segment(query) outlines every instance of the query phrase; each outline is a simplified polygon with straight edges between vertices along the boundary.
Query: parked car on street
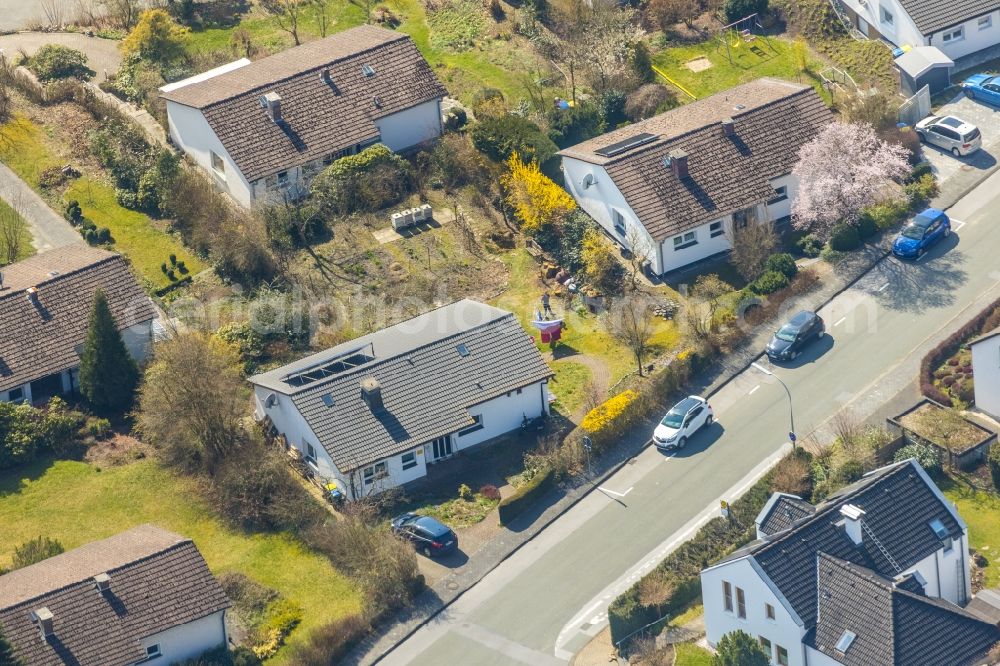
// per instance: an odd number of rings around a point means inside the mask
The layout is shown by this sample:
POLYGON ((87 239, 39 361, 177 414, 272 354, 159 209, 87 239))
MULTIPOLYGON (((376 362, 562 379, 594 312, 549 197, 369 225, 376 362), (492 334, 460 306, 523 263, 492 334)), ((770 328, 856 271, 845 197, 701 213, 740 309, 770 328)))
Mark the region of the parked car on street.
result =
POLYGON ((987 102, 987 103, 1000 106, 1000 77, 989 74, 976 74, 967 78, 961 83, 961 87, 965 93, 969 98, 987 102))
POLYGON ((773 335, 765 350, 769 359, 776 361, 794 360, 808 344, 821 338, 825 332, 825 323, 819 315, 810 311, 800 311, 778 330, 773 335))
POLYGON ((951 231, 950 219, 941 209, 929 208, 915 216, 907 226, 901 231, 892 244, 892 253, 896 256, 902 258, 919 258, 933 245, 950 235, 951 231))
POLYGON ((701 397, 695 396, 685 398, 672 407, 654 430, 653 441, 659 449, 684 448, 690 436, 702 427, 712 425, 714 418, 713 411, 708 401, 701 397))
POLYGON ((915 129, 921 141, 937 146, 952 153, 956 157, 972 154, 981 148, 982 138, 980 130, 974 125, 954 116, 930 116, 917 123, 915 129))
POLYGON ((392 519, 392 532, 406 539, 412 543, 418 552, 429 558, 443 555, 458 549, 458 536, 446 525, 431 517, 409 512, 392 519))

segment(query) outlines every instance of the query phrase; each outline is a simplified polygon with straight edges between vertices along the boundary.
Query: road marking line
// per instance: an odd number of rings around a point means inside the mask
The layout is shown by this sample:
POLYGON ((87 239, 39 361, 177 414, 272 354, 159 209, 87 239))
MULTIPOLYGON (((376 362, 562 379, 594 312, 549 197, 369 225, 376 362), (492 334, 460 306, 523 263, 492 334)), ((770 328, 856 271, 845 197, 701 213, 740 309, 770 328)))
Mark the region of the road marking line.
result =
POLYGON ((760 384, 756 384, 748 393, 748 395, 751 395, 760 388, 760 384))
POLYGON ((890 286, 890 282, 887 282, 881 286, 877 289, 876 290, 877 292, 881 292, 890 286))
POLYGON ((598 490, 607 493, 614 495, 618 497, 625 497, 633 490, 634 486, 627 489, 624 493, 617 492, 603 487, 598 487, 598 490))
POLYGON ((960 229, 966 225, 966 221, 960 221, 952 219, 952 231, 956 231, 960 229))
POLYGON ((470 623, 463 623, 452 626, 452 631, 476 642, 502 655, 518 662, 531 665, 540 664, 559 664, 566 658, 551 657, 546 654, 539 652, 479 625, 470 623))
POLYGON ((834 324, 834 327, 838 326, 846 320, 846 315, 842 317, 834 324))

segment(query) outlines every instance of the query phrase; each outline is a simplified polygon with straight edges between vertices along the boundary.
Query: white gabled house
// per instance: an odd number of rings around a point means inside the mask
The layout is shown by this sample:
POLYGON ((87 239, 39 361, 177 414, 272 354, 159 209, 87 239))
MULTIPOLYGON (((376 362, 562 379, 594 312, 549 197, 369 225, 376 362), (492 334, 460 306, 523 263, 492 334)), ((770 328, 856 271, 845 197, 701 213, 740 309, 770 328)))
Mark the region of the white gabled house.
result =
POLYGON ((764 77, 581 143, 561 151, 564 184, 580 206, 620 245, 648 259, 652 273, 664 274, 730 249, 734 227, 789 218, 798 186, 791 173, 800 148, 832 120, 832 114, 812 87, 764 77))
POLYGON ((976 53, 1000 43, 1000 4, 987 0, 838 0, 842 5, 851 24, 871 39, 884 39, 898 47, 934 46, 953 60, 976 53))
POLYGON ((304 460, 320 477, 336 484, 350 498, 364 497, 426 476, 427 467, 481 443, 520 428, 524 421, 548 414, 548 380, 553 374, 541 357, 533 341, 510 312, 466 299, 351 341, 274 370, 251 377, 258 419, 302 454, 304 460))
POLYGON ((910 460, 878 469, 815 506, 792 495, 775 493, 756 519, 758 539, 701 572, 707 641, 715 646, 724 635, 741 629, 757 639, 776 665, 788 666, 830 666, 838 664, 865 666, 922 665, 970 666, 979 664, 1000 635, 997 624, 964 609, 971 599, 968 530, 958 513, 916 462, 910 460))
POLYGON ((160 88, 161 97, 166 100, 170 140, 209 174, 214 184, 244 206, 302 195, 312 178, 335 160, 380 142, 393 151, 403 151, 439 137, 442 132, 441 101, 447 93, 408 35, 367 24, 252 62, 245 58, 160 88))
POLYGON ((970 343, 972 355, 972 363, 976 406, 995 418, 1000 419, 1000 327, 981 336, 970 343))

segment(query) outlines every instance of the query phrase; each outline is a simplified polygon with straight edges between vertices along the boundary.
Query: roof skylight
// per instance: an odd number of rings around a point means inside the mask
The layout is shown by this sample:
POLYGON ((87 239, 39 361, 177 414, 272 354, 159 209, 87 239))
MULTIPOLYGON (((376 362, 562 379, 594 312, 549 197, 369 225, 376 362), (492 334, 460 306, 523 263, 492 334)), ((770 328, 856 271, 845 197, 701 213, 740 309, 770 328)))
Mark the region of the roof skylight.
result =
POLYGON ((837 643, 835 648, 842 653, 846 653, 856 637, 855 633, 848 630, 845 630, 843 634, 837 643))
POLYGON ((938 539, 943 539, 949 536, 949 532, 944 526, 940 519, 934 519, 928 524, 933 531, 938 539))

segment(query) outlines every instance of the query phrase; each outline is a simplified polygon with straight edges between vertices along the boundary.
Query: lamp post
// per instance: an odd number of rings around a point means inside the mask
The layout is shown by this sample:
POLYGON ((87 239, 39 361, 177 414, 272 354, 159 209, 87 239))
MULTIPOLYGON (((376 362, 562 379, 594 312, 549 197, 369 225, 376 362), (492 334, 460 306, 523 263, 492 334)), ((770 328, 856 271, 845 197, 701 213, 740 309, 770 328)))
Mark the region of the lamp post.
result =
POLYGON ((785 391, 789 402, 790 430, 788 434, 789 440, 792 444, 794 450, 796 447, 796 442, 797 438, 795 433, 792 397, 789 388, 780 378, 767 368, 754 361, 751 366, 766 375, 773 377, 781 384, 785 391))
POLYGON ((582 441, 582 447, 587 451, 588 472, 589 476, 593 476, 592 464, 591 463, 592 439, 588 436, 583 436, 582 441))

